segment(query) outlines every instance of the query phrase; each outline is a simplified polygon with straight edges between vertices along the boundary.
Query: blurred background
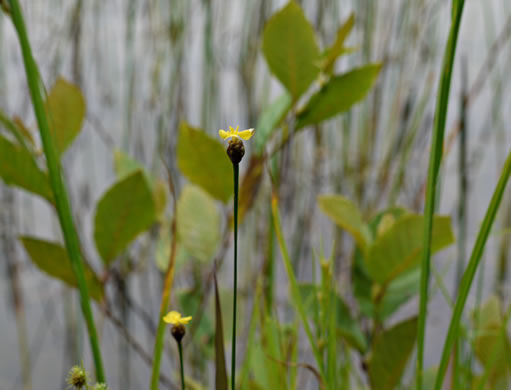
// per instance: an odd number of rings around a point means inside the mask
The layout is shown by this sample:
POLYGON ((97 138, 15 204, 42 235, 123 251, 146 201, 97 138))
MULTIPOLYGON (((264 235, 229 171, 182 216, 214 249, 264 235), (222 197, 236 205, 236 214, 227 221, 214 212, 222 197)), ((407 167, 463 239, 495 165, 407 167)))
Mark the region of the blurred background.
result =
MULTIPOLYGON (((215 137, 219 129, 240 125, 241 129, 256 127, 262 112, 284 89, 268 70, 261 48, 261 35, 266 21, 287 2, 280 0, 239 1, 233 0, 107 0, 22 0, 29 35, 42 79, 49 90, 60 75, 79 86, 86 100, 86 118, 80 135, 64 155, 62 163, 82 244, 93 267, 99 271, 101 262, 92 238, 95 203, 115 180, 114 155, 117 150, 140 161, 150 173, 166 182, 168 168, 179 194, 186 180, 178 172, 175 155, 179 123, 183 120, 215 137)), ((367 217, 396 204, 422 213, 436 91, 451 14, 450 2, 443 0, 392 0, 381 2, 370 0, 304 0, 300 2, 322 48, 332 44, 338 27, 354 11, 356 23, 347 43, 358 50, 336 63, 339 72, 374 61, 384 64, 378 80, 368 97, 349 112, 294 136, 277 155, 280 170, 279 189, 283 227, 298 278, 308 281, 316 270, 318 254, 334 252, 338 289, 351 303, 349 265, 352 242, 321 213, 315 202, 318 194, 339 193, 355 201, 367 217)), ((508 73, 511 68, 511 2, 504 0, 468 1, 465 6, 454 70, 447 124, 445 159, 442 168, 438 212, 452 217, 457 243, 435 258, 436 275, 431 284, 442 289, 433 288, 427 327, 426 367, 438 362, 451 312, 445 297, 455 292, 457 258, 467 259, 511 142, 511 91, 508 73)), ((0 184, 0 322, 0 390, 20 389, 30 381, 33 389, 63 388, 67 370, 81 361, 92 371, 92 363, 77 292, 50 278, 33 266, 16 237, 26 234, 54 241, 62 241, 58 220, 48 204, 20 190, 0 184)), ((106 305, 95 308, 109 384, 112 389, 147 389, 164 266, 160 228, 155 228, 139 238, 108 275, 106 305)), ((254 284, 269 250, 279 255, 278 247, 268 248, 270 180, 265 173, 253 206, 240 227, 240 333, 246 332, 254 284)), ((0 107, 8 116, 19 116, 36 135, 36 126, 17 37, 10 19, 0 12, 0 107)), ((477 301, 494 292, 505 301, 509 295, 507 264, 511 221, 510 197, 506 195, 468 304, 472 309, 477 301)), ((192 291, 209 282, 213 259, 200 260, 184 254, 178 261, 173 291, 192 291)), ((224 311, 229 312, 231 280, 231 241, 222 239, 214 258, 226 258, 219 270, 220 289, 225 291, 224 311)), ((275 273, 275 304, 284 308, 288 290, 287 279, 279 260, 275 273)), ((213 367, 189 361, 189 375, 211 388, 213 367)), ((175 346, 169 342, 162 363, 162 372, 172 379, 176 362, 175 346)), ((392 317, 397 320, 417 311, 418 297, 413 298, 392 317)), ((241 175, 246 172, 252 148, 249 141, 241 175)), ((310 375, 303 375, 304 388, 315 388, 310 375)), ((231 207, 221 206, 220 214, 226 218, 231 207)), ((241 357, 245 348, 243 341, 239 343, 241 357)))

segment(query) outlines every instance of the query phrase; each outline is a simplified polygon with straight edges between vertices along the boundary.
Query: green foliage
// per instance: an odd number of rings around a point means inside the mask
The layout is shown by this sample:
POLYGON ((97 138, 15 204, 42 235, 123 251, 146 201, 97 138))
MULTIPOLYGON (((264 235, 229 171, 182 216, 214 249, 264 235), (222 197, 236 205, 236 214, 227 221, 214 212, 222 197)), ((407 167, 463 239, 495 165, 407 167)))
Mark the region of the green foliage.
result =
POLYGON ((51 131, 58 153, 62 155, 80 132, 86 111, 85 100, 79 88, 62 78, 58 78, 48 95, 45 104, 46 113, 49 119, 50 127, 51 131))
POLYGON ((371 357, 369 363, 369 377, 372 389, 377 390, 393 390, 398 385, 414 346, 416 340, 417 330, 417 318, 414 317, 376 335, 373 344, 371 357))
POLYGON ((357 206, 351 200, 339 195, 320 195, 318 198, 318 202, 320 209, 336 223, 340 227, 352 234, 358 246, 359 246, 364 252, 371 241, 371 234, 369 228, 363 220, 363 218, 357 206))
POLYGON ((13 144, 4 137, 0 136, 0 176, 6 184, 17 186, 38 195, 53 203, 53 196, 47 174, 39 169, 33 157, 29 151, 20 146, 13 144))
MULTIPOLYGON (((386 284, 399 275, 419 265, 424 242, 423 240, 424 216, 413 214, 409 214, 402 217, 398 220, 382 234, 377 237, 369 249, 365 261, 365 265, 369 275, 375 281, 379 283, 386 284)), ((453 243, 454 237, 451 227, 451 221, 449 217, 435 216, 434 220, 431 247, 433 253, 453 243)))
POLYGON ((199 129, 191 127, 187 123, 181 122, 179 130, 179 138, 177 148, 177 163, 181 173, 187 177, 191 182, 199 186, 215 198, 225 203, 230 199, 233 193, 232 180, 232 165, 226 153, 224 146, 216 139, 210 137, 205 133, 199 129))
POLYGON ((166 183, 160 179, 156 179, 147 173, 142 164, 138 161, 132 158, 117 148, 114 152, 114 169, 118 178, 121 179, 129 175, 138 170, 142 170, 148 181, 151 186, 155 208, 156 213, 159 219, 163 219, 163 215, 166 209, 167 201, 166 183))
POLYGON ((220 215, 214 200, 197 186, 187 185, 182 191, 177 204, 177 233, 178 243, 184 247, 189 254, 202 261, 207 261, 211 259, 215 253, 220 240, 220 215))
POLYGON ((334 65, 337 59, 342 55, 350 51, 350 49, 346 48, 344 44, 347 38, 352 30, 354 26, 355 20, 355 16, 352 12, 349 17, 343 25, 339 28, 337 32, 335 41, 331 47, 326 50, 320 63, 321 68, 325 73, 330 74, 332 73, 334 65))
POLYGON ((491 296, 482 307, 474 312, 474 316, 477 320, 476 324, 476 335, 474 341, 474 350, 475 354, 484 367, 488 372, 489 383, 494 387, 499 380, 510 374, 511 348, 509 339, 507 335, 506 323, 502 317, 500 300, 495 296, 491 296))
POLYGON ((356 103, 362 100, 370 90, 376 80, 381 67, 378 63, 361 67, 341 75, 334 76, 317 92, 312 96, 297 116, 296 130, 312 124, 317 124, 340 113, 348 110, 356 103))
POLYGON ((156 219, 154 202, 150 188, 146 178, 142 171, 136 171, 117 182, 102 196, 97 205, 94 223, 94 237, 98 251, 105 263, 110 264, 127 246, 136 236, 151 227, 156 219))
POLYGON ((300 6, 292 0, 281 10, 273 15, 267 23, 264 30, 262 48, 271 72, 276 76, 292 96, 295 101, 306 91, 319 74, 317 63, 319 56, 319 49, 316 42, 315 33, 311 25, 305 16, 300 6))
MULTIPOLYGON (((214 277, 215 309, 215 389, 220 390, 228 390, 228 379, 227 375, 225 354, 224 345, 224 334, 222 322, 222 312, 216 276, 215 274, 214 277)), ((231 374, 235 376, 235 373, 231 374)))
MULTIPOLYGON (((60 280, 72 287, 78 287, 78 283, 65 248, 58 244, 49 242, 32 237, 22 236, 20 240, 33 263, 41 270, 52 277, 60 280)), ((103 284, 88 264, 84 263, 84 268, 85 278, 89 292, 92 298, 98 301, 103 300, 104 294, 103 284)))
POLYGON ((289 93, 285 92, 274 101, 264 110, 259 118, 253 138, 254 150, 256 154, 262 154, 265 146, 268 140, 277 128, 291 108, 292 104, 292 98, 289 93))

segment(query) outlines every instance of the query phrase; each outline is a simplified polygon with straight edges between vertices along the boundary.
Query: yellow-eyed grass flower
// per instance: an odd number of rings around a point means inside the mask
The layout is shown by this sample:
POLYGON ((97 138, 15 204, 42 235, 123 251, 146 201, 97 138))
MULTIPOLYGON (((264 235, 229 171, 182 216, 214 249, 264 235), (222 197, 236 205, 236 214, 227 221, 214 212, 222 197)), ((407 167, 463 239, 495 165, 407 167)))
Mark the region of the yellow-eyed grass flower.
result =
POLYGON ((239 182, 239 165, 245 153, 244 145, 242 140, 248 140, 254 135, 254 129, 250 129, 239 131, 239 126, 234 129, 230 126, 228 132, 220 128, 219 133, 220 137, 229 142, 227 153, 233 165, 234 189, 234 211, 233 215, 234 229, 234 277, 233 300, 232 354, 231 375, 231 389, 235 390, 236 353, 236 316, 237 294, 237 241, 238 219, 238 204, 239 182))
POLYGON ((185 388, 184 374, 183 355, 181 340, 185 336, 186 332, 185 325, 189 323, 192 319, 192 316, 183 317, 179 312, 175 311, 170 311, 167 315, 163 317, 163 321, 167 323, 172 325, 171 333, 178 345, 179 354, 180 360, 181 380, 182 388, 184 390, 185 388))

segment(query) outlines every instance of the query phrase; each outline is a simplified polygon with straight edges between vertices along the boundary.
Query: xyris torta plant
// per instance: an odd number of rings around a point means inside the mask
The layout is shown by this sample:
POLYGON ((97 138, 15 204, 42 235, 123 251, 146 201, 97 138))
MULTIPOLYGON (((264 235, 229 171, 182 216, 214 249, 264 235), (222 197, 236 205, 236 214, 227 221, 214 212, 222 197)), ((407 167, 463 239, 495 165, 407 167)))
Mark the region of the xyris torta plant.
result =
POLYGON ((239 183, 239 165, 245 153, 244 145, 242 140, 249 140, 254 133, 254 129, 247 129, 239 132, 239 126, 234 129, 230 126, 228 132, 220 128, 219 133, 220 137, 228 141, 227 153, 233 165, 234 189, 234 211, 233 215, 234 229, 234 274, 233 279, 234 283, 233 292, 233 311, 232 352, 231 375, 231 388, 234 390, 235 388, 236 354, 236 316, 237 294, 237 241, 238 219, 238 205, 239 183))

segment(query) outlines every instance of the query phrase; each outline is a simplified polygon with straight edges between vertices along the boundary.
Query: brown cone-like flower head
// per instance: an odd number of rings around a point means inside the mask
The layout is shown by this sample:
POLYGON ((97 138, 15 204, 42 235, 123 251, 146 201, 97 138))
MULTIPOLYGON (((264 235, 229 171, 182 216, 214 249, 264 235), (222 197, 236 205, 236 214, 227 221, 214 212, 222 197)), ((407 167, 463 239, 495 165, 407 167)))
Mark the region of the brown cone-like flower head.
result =
POLYGON ((185 336, 186 332, 185 326, 181 324, 175 324, 177 325, 173 325, 171 329, 171 333, 175 340, 176 340, 179 344, 184 336, 185 336))
POLYGON ((229 144, 227 149, 227 153, 233 164, 239 164, 243 157, 245 153, 245 150, 244 145, 241 139, 237 137, 234 137, 229 140, 229 144))

